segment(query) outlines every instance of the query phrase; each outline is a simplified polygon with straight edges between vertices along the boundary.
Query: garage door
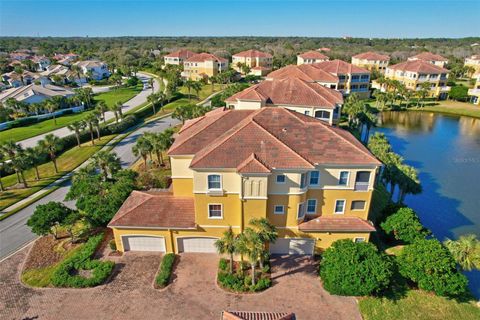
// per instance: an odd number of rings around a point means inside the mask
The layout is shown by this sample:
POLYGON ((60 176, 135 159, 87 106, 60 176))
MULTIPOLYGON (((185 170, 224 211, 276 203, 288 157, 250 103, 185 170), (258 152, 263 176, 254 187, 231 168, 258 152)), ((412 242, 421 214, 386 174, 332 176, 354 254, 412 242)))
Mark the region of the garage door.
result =
POLYGON ((218 238, 189 237, 184 238, 177 238, 178 244, 178 252, 189 252, 210 253, 216 253, 217 251, 214 244, 217 239, 218 238))
POLYGON ((270 253, 275 254, 295 254, 312 255, 314 251, 315 240, 311 239, 299 238, 301 239, 279 239, 274 243, 270 245, 270 253))
POLYGON ((123 236, 123 243, 125 251, 146 251, 161 252, 165 252, 165 240, 163 237, 143 236, 123 236))

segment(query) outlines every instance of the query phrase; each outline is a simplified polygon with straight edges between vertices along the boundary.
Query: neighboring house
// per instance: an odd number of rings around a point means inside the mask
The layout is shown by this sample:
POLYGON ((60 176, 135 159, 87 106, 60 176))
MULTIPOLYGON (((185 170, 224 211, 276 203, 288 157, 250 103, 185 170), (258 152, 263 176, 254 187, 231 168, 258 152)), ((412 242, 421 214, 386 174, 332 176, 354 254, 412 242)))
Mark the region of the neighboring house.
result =
POLYGON ((205 78, 214 76, 224 71, 228 70, 228 60, 209 53, 200 53, 196 54, 184 61, 184 70, 181 75, 185 78, 193 80, 200 80, 205 78))
POLYGON ((329 57, 317 51, 309 51, 304 53, 297 55, 297 65, 307 64, 311 64, 323 62, 329 60, 329 57))
POLYGON ((264 312, 242 311, 223 311, 221 320, 296 320, 295 313, 275 312, 264 312))
POLYGON ((283 79, 276 79, 262 82, 233 95, 225 100, 228 107, 238 110, 253 110, 266 107, 284 107, 297 112, 323 120, 331 124, 337 123, 340 115, 341 107, 343 103, 343 97, 341 93, 335 90, 326 87, 314 82, 308 82, 295 78, 287 78, 283 79))
MULTIPOLYGON (((447 86, 448 76, 448 70, 431 63, 420 60, 416 60, 414 61, 408 61, 386 67, 385 78, 399 81, 405 85, 408 90, 418 91, 422 89, 422 83, 430 83, 430 89, 428 93, 428 97, 435 97, 441 99, 446 99, 451 88, 447 86)), ((384 85, 379 88, 383 91, 387 90, 386 89, 385 85, 384 85)))
POLYGON ((36 80, 39 78, 39 74, 33 73, 29 71, 24 71, 20 74, 14 71, 10 72, 2 75, 2 81, 7 82, 10 86, 15 88, 18 87, 31 84, 36 80))
POLYGON ((64 79, 64 83, 68 82, 66 81, 74 82, 78 85, 81 85, 87 83, 87 79, 85 75, 83 73, 77 74, 78 73, 71 71, 67 66, 58 64, 56 65, 52 65, 47 68, 47 70, 41 73, 41 76, 49 78, 52 81, 54 81, 53 77, 58 76, 64 79))
POLYGON ((40 72, 43 71, 47 70, 48 66, 50 65, 50 61, 47 57, 43 56, 34 56, 31 60, 35 65, 36 71, 40 72))
POLYGON ((165 65, 171 64, 172 65, 183 65, 184 61, 191 57, 195 55, 197 53, 184 49, 182 49, 168 54, 164 56, 164 59, 165 65))
POLYGON ((476 78, 479 74, 480 76, 480 55, 473 55, 470 57, 465 58, 464 66, 467 67, 471 67, 473 70, 473 72, 469 73, 469 76, 473 78, 476 78))
POLYGON ((24 60, 31 60, 33 57, 33 53, 29 52, 13 52, 9 54, 10 59, 13 60, 23 61, 24 60))
POLYGON ((20 87, 8 89, 0 93, 0 102, 4 102, 9 99, 12 98, 18 101, 23 102, 28 104, 41 102, 52 97, 57 96, 69 97, 74 95, 74 92, 68 89, 62 87, 51 85, 41 85, 32 84, 20 87))
POLYGON ((238 66, 241 64, 248 66, 251 70, 250 74, 258 75, 261 76, 265 75, 272 70, 273 58, 271 54, 263 52, 256 50, 249 50, 234 54, 232 57, 232 68, 241 73, 244 71, 238 66))
POLYGON ((339 84, 339 78, 336 76, 316 67, 315 65, 309 64, 304 64, 302 65, 289 65, 272 72, 267 75, 266 79, 268 80, 279 79, 296 78, 300 79, 304 81, 317 83, 332 89, 336 89, 339 84))
POLYGON ((335 127, 317 119, 283 108, 263 108, 256 110, 237 110, 218 108, 201 117, 186 121, 168 152, 170 158, 172 175, 172 189, 165 191, 133 191, 112 219, 108 225, 113 231, 118 251, 199 252, 216 252, 215 241, 231 227, 236 234, 241 233, 252 218, 266 218, 277 228, 279 239, 269 245, 271 254, 302 254, 311 255, 328 247, 337 239, 350 239, 356 242, 369 241, 370 235, 375 229, 368 219, 377 172, 382 164, 348 131, 335 127))
POLYGON ((68 65, 67 66, 78 60, 79 56, 79 55, 73 53, 70 53, 66 54, 55 54, 53 58, 57 61, 57 63, 64 65, 68 65))
POLYGON ((365 52, 352 56, 352 64, 370 70, 377 70, 381 72, 384 72, 389 63, 390 57, 387 55, 380 54, 373 52, 365 52))
POLYGON ((476 83, 474 86, 474 88, 468 90, 468 94, 470 98, 471 103, 478 105, 480 104, 480 74, 478 75, 477 76, 476 83))
POLYGON ((109 77, 111 73, 110 72, 106 63, 96 60, 86 60, 84 61, 79 61, 74 63, 74 65, 76 65, 80 67, 84 75, 88 78, 95 80, 100 80, 109 77))
POLYGON ((428 52, 423 52, 421 53, 416 55, 408 58, 408 61, 414 61, 421 60, 443 68, 448 63, 448 59, 445 58, 439 55, 428 52))

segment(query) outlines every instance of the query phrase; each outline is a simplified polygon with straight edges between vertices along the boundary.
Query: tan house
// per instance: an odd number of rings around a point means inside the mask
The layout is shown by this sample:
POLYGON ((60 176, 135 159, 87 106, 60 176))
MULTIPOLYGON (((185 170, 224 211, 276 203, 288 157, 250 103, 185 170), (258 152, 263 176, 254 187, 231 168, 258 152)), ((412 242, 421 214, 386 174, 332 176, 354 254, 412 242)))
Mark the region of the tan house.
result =
POLYGON ((184 70, 182 73, 182 77, 193 80, 199 80, 217 75, 217 74, 227 70, 229 65, 228 60, 209 53, 200 53, 192 56, 184 61, 184 70))
POLYGON ((286 78, 284 79, 274 79, 262 82, 246 89, 226 99, 227 106, 236 110, 254 110, 266 107, 283 107, 327 122, 331 124, 337 123, 340 115, 341 107, 343 103, 343 97, 341 93, 335 90, 326 87, 314 82, 308 82, 295 78, 286 78))
POLYGON ((416 55, 408 58, 408 61, 415 61, 419 60, 427 62, 439 67, 443 68, 448 63, 448 59, 445 58, 440 55, 435 54, 428 52, 423 52, 421 53, 416 55))
POLYGON ((475 78, 480 75, 480 55, 473 55, 470 57, 465 58, 464 66, 467 67, 471 67, 473 72, 470 72, 469 75, 470 77, 475 78))
POLYGON ((468 90, 468 94, 470 98, 470 100, 473 104, 478 105, 480 104, 480 74, 478 74, 477 77, 476 82, 474 86, 475 87, 468 90))
POLYGON ((318 51, 312 51, 314 50, 297 55, 297 65, 307 64, 311 64, 323 62, 329 60, 329 57, 325 55, 318 51))
POLYGON ((350 239, 356 242, 369 241, 370 235, 376 228, 368 221, 376 175, 381 163, 349 132, 330 125, 322 121, 285 108, 278 107, 252 110, 215 109, 204 116, 185 122, 168 153, 172 172, 172 189, 165 191, 133 191, 109 223, 118 251, 197 252, 217 252, 214 243, 230 227, 235 234, 241 234, 252 218, 266 218, 277 227, 279 238, 268 246, 271 254, 302 254, 311 255, 328 247, 337 239, 350 239))
POLYGON ((240 67, 242 64, 248 66, 251 70, 251 74, 259 75, 261 76, 265 75, 272 70, 273 58, 271 54, 263 52, 256 50, 248 50, 232 55, 232 68, 241 73, 244 71, 240 67))
POLYGON ((281 79, 296 78, 308 82, 312 82, 317 83, 329 88, 333 89, 337 89, 339 83, 339 79, 337 76, 318 68, 314 65, 310 64, 305 64, 301 65, 289 65, 272 72, 268 74, 266 78, 268 80, 281 79))
POLYGON ((25 86, 11 88, 0 92, 0 103, 4 103, 11 98, 16 100, 22 102, 29 104, 42 102, 45 100, 52 98, 56 96, 69 97, 73 96, 75 93, 69 89, 62 87, 47 84, 43 85, 30 84, 25 86))
MULTIPOLYGON (((431 63, 420 60, 413 61, 408 61, 387 67, 385 74, 386 79, 397 80, 404 84, 406 88, 415 91, 422 90, 422 83, 430 83, 430 89, 428 95, 430 97, 435 97, 441 99, 445 99, 448 95, 450 88, 446 85, 448 80, 448 70, 431 63)), ((384 91, 387 89, 383 86, 380 90, 384 91)))
POLYGON ((381 72, 384 72, 389 63, 390 57, 387 55, 380 54, 373 52, 364 52, 366 53, 361 53, 353 56, 351 61, 353 65, 364 68, 370 70, 377 70, 381 72))
POLYGON ((182 49, 168 54, 164 56, 164 61, 165 65, 183 65, 184 61, 191 57, 197 54, 193 52, 185 49, 182 49))

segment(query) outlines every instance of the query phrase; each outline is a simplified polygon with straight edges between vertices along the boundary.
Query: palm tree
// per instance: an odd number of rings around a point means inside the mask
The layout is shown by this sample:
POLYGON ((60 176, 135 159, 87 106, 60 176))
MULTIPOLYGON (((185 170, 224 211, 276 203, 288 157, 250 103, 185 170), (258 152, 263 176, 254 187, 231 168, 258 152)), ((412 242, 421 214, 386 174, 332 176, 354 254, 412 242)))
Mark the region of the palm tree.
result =
POLYGON ((58 101, 52 100, 54 99, 50 99, 45 102, 45 107, 48 111, 53 116, 54 124, 57 125, 55 114, 55 111, 58 110, 59 106, 57 102, 58 101))
MULTIPOLYGON (((14 161, 18 155, 22 150, 21 146, 17 144, 12 140, 8 140, 0 145, 0 152, 6 157, 4 158, 8 158, 12 161, 14 161)), ((20 174, 16 168, 14 167, 17 177, 17 182, 20 183, 20 174)))
POLYGON ((115 105, 115 106, 117 109, 118 114, 121 120, 122 118, 123 120, 123 111, 122 113, 123 104, 121 102, 117 102, 115 105))
POLYGON ((249 224, 254 227, 255 230, 258 234, 264 246, 263 254, 260 260, 260 268, 264 269, 263 266, 265 255, 268 252, 267 247, 267 243, 272 243, 276 241, 278 237, 278 233, 275 226, 269 222, 266 218, 254 218, 250 220, 249 224))
POLYGON ((42 160, 43 156, 41 151, 37 148, 34 148, 30 147, 25 149, 24 154, 31 167, 35 168, 35 174, 36 178, 35 178, 37 181, 40 180, 40 176, 38 168, 42 160))
POLYGON ((74 64, 70 66, 70 70, 76 75, 80 85, 80 87, 82 87, 81 74, 81 68, 77 65, 74 64))
POLYGON ((52 134, 47 134, 44 139, 38 142, 40 149, 47 153, 49 156, 54 165, 55 173, 58 173, 58 169, 56 160, 57 152, 61 149, 62 145, 62 140, 58 137, 52 134))
POLYGON ((145 136, 141 136, 137 141, 135 145, 132 148, 132 152, 133 152, 135 156, 139 156, 143 157, 145 170, 148 170, 147 159, 149 154, 152 150, 152 146, 150 142, 145 136))
POLYGON ((460 266, 463 270, 470 271, 474 269, 480 269, 480 241, 476 237, 476 235, 471 234, 469 235, 460 236, 458 240, 454 240, 448 239, 444 242, 445 247, 450 251, 455 260, 460 266))
POLYGON ((188 92, 188 99, 191 100, 191 91, 194 86, 194 83, 196 83, 192 80, 187 80, 186 82, 185 80, 184 86, 187 88, 188 92))
POLYGON ((210 77, 209 80, 211 84, 211 94, 215 93, 214 92, 215 84, 216 83, 220 82, 218 81, 218 77, 214 75, 210 77))
POLYGON ((104 124, 106 124, 106 121, 105 112, 108 111, 108 107, 105 102, 106 101, 100 100, 97 104, 96 110, 100 112, 103 118, 104 124))
MULTIPOLYGON (((5 167, 4 159, 4 155, 1 151, 0 154, 0 160, 1 168, 3 169, 4 165, 5 167)), ((5 189, 2 182, 1 177, 0 178, 0 192, 6 191, 5 190, 5 189)))
POLYGON ((202 84, 199 82, 194 82, 192 85, 192 89, 196 92, 197 100, 200 100, 199 92, 200 92, 202 88, 202 84))
POLYGON ((247 227, 242 234, 239 235, 237 245, 237 252, 247 256, 251 266, 252 275, 251 273, 252 281, 252 285, 255 286, 255 267, 258 262, 262 257, 264 253, 264 243, 258 233, 252 229, 247 227))
POLYGON ((402 164, 398 166, 399 172, 399 178, 398 183, 400 191, 398 195, 397 203, 403 203, 405 198, 406 194, 418 194, 422 192, 422 188, 418 176, 418 172, 414 167, 407 165, 402 164))
POLYGON ((219 239, 215 241, 215 246, 217 250, 220 254, 229 254, 230 258, 229 269, 230 274, 233 274, 233 257, 234 255, 237 251, 237 238, 233 232, 232 227, 228 227, 230 228, 226 231, 224 231, 222 238, 219 239))
POLYGON ((98 121, 95 115, 90 113, 90 114, 87 115, 84 120, 85 125, 88 126, 90 133, 92 145, 95 145, 94 138, 94 130, 95 122, 97 122, 98 121))
POLYGON ((83 131, 85 127, 85 123, 81 121, 76 121, 66 127, 69 129, 69 130, 74 132, 76 137, 78 147, 81 147, 81 143, 80 136, 82 129, 83 131))
POLYGON ((117 124, 119 120, 118 113, 118 109, 116 105, 110 105, 109 107, 108 105, 108 110, 114 113, 115 119, 117 124))
POLYGON ((152 93, 153 95, 154 91, 154 80, 153 78, 149 78, 148 82, 150 87, 151 87, 152 93))
POLYGON ((12 165, 17 172, 19 172, 24 186, 24 188, 28 188, 28 186, 24 173, 24 171, 29 169, 31 167, 31 163, 30 161, 25 154, 23 150, 19 152, 15 158, 15 160, 12 160, 12 165))
POLYGON ((153 111, 153 115, 157 114, 156 113, 156 109, 155 107, 158 102, 159 98, 157 94, 153 93, 148 96, 147 95, 147 100, 152 106, 153 111))
POLYGON ((116 153, 112 153, 104 150, 100 150, 92 158, 92 164, 94 167, 99 169, 104 176, 105 182, 108 178, 109 174, 112 176, 121 169, 121 164, 119 159, 116 153))
POLYGON ((358 125, 358 117, 361 112, 362 112, 363 106, 363 102, 359 100, 358 96, 355 94, 351 94, 346 100, 344 105, 342 109, 348 116, 348 118, 349 126, 353 128, 353 127, 358 125))

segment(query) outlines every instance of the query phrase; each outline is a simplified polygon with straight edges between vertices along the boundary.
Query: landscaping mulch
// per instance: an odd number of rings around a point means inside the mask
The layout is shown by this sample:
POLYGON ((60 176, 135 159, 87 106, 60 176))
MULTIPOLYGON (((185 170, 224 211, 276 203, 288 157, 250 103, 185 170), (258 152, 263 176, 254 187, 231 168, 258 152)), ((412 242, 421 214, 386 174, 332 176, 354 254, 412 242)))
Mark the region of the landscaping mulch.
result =
POLYGON ((79 244, 72 244, 68 238, 61 239, 55 240, 53 236, 49 235, 40 238, 36 240, 27 258, 24 266, 24 270, 36 269, 41 268, 47 267, 57 263, 61 261, 63 256, 65 252, 75 248, 79 244))

